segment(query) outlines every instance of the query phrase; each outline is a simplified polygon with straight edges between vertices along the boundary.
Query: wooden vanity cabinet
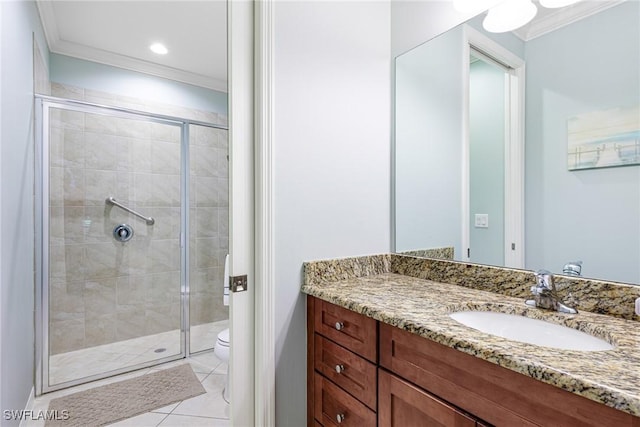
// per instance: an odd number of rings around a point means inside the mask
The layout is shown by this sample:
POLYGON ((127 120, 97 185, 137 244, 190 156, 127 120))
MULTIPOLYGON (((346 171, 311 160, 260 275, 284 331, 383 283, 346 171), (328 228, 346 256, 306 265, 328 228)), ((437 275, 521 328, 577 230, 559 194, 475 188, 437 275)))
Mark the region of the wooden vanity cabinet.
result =
POLYGON ((496 426, 547 426, 640 427, 640 418, 631 415, 526 376, 392 326, 381 323, 379 327, 380 339, 380 365, 406 380, 450 403, 496 426))
POLYGON ((640 427, 640 418, 612 408, 413 334, 318 299, 307 296, 307 337, 308 353, 307 390, 308 402, 307 425, 311 427, 329 426, 388 427, 436 426, 457 427, 521 426, 600 427, 640 427))
POLYGON ((308 400, 307 425, 373 427, 377 426, 377 387, 378 321, 324 301, 311 297, 307 297, 307 327, 308 367, 307 374, 308 400))

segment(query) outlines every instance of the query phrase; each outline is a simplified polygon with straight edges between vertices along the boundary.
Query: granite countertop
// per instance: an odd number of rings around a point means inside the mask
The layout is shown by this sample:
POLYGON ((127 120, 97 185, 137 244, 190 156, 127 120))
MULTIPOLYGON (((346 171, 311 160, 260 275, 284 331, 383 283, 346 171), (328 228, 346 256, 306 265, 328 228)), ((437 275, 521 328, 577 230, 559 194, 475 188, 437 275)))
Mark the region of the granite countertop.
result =
POLYGON ((312 281, 302 285, 302 292, 400 328, 463 352, 636 416, 640 416, 640 322, 582 311, 576 315, 564 314, 530 307, 524 304, 524 300, 481 290, 393 273, 374 273, 365 276, 312 281), (604 339, 615 346, 614 350, 593 352, 555 349, 517 342, 490 335, 467 327, 450 318, 449 313, 463 310, 496 311, 523 315, 573 327, 604 339))

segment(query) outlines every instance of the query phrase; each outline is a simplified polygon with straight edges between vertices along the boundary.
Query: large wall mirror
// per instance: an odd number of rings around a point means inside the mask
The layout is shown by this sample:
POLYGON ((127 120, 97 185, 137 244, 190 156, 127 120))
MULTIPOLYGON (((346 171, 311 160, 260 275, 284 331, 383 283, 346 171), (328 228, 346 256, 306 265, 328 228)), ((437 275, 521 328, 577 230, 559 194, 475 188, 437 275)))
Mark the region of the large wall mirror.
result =
POLYGON ((611 2, 572 19, 560 20, 532 36, 513 33, 492 34, 482 30, 482 14, 395 58, 395 101, 394 252, 527 269, 545 268, 561 275, 567 264, 580 260, 582 276, 640 285, 640 1, 611 2))

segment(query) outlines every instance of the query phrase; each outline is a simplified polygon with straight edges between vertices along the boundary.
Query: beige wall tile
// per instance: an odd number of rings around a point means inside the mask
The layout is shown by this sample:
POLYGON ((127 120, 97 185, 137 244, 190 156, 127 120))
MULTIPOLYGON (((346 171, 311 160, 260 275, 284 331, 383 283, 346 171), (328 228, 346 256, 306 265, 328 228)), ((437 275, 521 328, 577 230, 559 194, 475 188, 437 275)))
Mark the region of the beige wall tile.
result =
POLYGON ((49 141, 50 166, 80 168, 84 167, 85 146, 84 145, 84 134, 81 130, 57 128, 50 128, 49 141))
POLYGON ((151 145, 151 171, 156 174, 171 175, 179 175, 181 170, 180 157, 180 144, 156 141, 153 141, 151 145))
POLYGON ((159 306, 147 304, 145 311, 145 326, 146 324, 145 332, 148 334, 154 334, 180 328, 181 321, 180 318, 180 308, 178 304, 162 305, 159 306))
POLYGON ((105 206, 105 199, 113 194, 116 188, 117 174, 115 170, 105 170, 85 169, 85 194, 84 201, 87 206, 105 206))
POLYGON ((218 201, 220 197, 218 193, 218 178, 202 177, 196 176, 191 180, 195 182, 195 192, 192 196, 195 194, 196 204, 197 207, 211 207, 218 206, 218 201))
POLYGON ((50 286, 49 299, 50 318, 54 321, 70 320, 75 319, 84 319, 85 315, 84 292, 84 281, 79 282, 72 282, 53 284, 50 286))
POLYGON ((90 243, 110 243, 113 238, 112 233, 113 228, 117 222, 111 219, 112 213, 115 217, 116 212, 116 208, 110 206, 104 205, 90 206, 85 207, 84 212, 84 218, 82 223, 85 237, 85 242, 90 243))
MULTIPOLYGON (((170 207, 168 208, 156 207, 154 208, 150 208, 149 213, 155 220, 154 225, 150 227, 150 236, 154 239, 174 239, 179 238, 181 227, 181 207, 170 207)), ((146 211, 145 214, 149 214, 146 211)))
POLYGON ((132 306, 139 306, 145 303, 146 297, 148 291, 149 281, 145 276, 132 276, 118 277, 116 281, 116 307, 118 312, 123 311, 123 310, 132 306))
POLYGON ((50 208, 49 225, 49 231, 50 245, 59 245, 83 243, 85 239, 83 223, 84 215, 84 207, 63 206, 54 206, 50 208))
POLYGON ((128 138, 129 143, 131 171, 137 173, 149 173, 152 171, 151 162, 151 141, 142 139, 128 138))
POLYGON ((116 315, 116 340, 119 341, 139 337, 146 335, 146 313, 144 304, 132 305, 119 308, 119 309, 116 315))
POLYGON ((151 135, 151 123, 146 121, 133 119, 119 118, 115 120, 116 124, 116 134, 122 136, 140 139, 149 139, 151 135))
POLYGON ((84 319, 75 319, 71 320, 50 321, 49 335, 50 351, 51 354, 58 354, 84 348, 84 342, 85 330, 84 319))
POLYGON ((123 255, 124 250, 121 243, 113 242, 105 243, 96 243, 86 244, 86 258, 85 262, 86 276, 87 280, 96 280, 108 278, 114 278, 120 276, 121 271, 124 275, 128 269, 128 260, 123 255))
POLYGON ((116 278, 111 278, 107 279, 89 280, 85 282, 84 296, 85 304, 86 318, 91 318, 103 315, 116 313, 116 278))
POLYGON ((118 144, 121 138, 115 136, 91 132, 85 132, 85 147, 86 151, 85 160, 85 167, 89 169, 106 170, 117 170, 117 160, 121 158, 128 160, 128 153, 124 156, 120 157, 122 153, 117 153, 118 144))
POLYGON ((216 148, 195 145, 191 147, 190 158, 191 175, 204 176, 210 177, 217 176, 218 162, 218 154, 216 148))
POLYGON ((112 94, 106 92, 89 89, 84 89, 84 101, 95 103, 101 105, 114 105, 114 103, 116 96, 112 94))
POLYGON ((68 244, 63 246, 50 246, 49 253, 49 275, 52 283, 66 283, 83 281, 85 277, 85 271, 86 267, 85 260, 85 249, 83 244, 68 244))
POLYGON ((196 219, 195 226, 191 231, 191 235, 197 238, 212 237, 218 237, 219 229, 219 208, 211 207, 200 207, 196 209, 195 218, 196 219))
MULTIPOLYGON (((153 272, 153 267, 151 255, 151 239, 139 236, 134 234, 133 239, 126 243, 122 244, 124 255, 128 267, 127 272, 123 271, 123 275, 144 276, 153 272)), ((144 225, 134 227, 134 231, 144 227, 148 227, 145 225, 144 225)))
POLYGON ((115 117, 99 114, 90 113, 86 113, 85 122, 85 130, 88 132, 110 135, 118 135, 118 121, 122 120, 122 119, 115 117))
MULTIPOLYGON (((71 206, 83 206, 85 203, 85 170, 81 168, 65 168, 62 170, 63 178, 63 189, 62 196, 64 205, 71 206)), ((52 185, 49 193, 53 195, 54 188, 52 185)))
POLYGON ((215 238, 198 238, 196 241, 196 266, 198 269, 207 268, 218 267, 221 265, 217 257, 217 253, 219 246, 219 239, 215 238))
POLYGON ((60 83, 52 82, 51 85, 51 94, 57 97, 66 98, 76 100, 83 100, 85 91, 83 88, 61 84, 60 83))
POLYGON ((178 207, 181 205, 180 198, 180 175, 167 175, 155 174, 151 176, 152 181, 150 186, 151 198, 150 202, 153 206, 164 207, 178 207))
POLYGON ((169 272, 152 274, 148 276, 145 301, 148 307, 153 306, 162 306, 180 303, 181 286, 180 279, 180 275, 179 271, 173 271, 169 272))
POLYGON ((160 123, 151 123, 150 127, 152 140, 168 142, 175 143, 179 144, 181 140, 181 127, 177 126, 160 123))
POLYGON ((155 240, 151 241, 151 250, 150 254, 152 271, 159 272, 178 271, 180 268, 180 248, 179 239, 168 239, 166 240, 155 240))
POLYGON ((85 321, 85 341, 84 346, 88 347, 116 342, 117 314, 115 313, 91 317, 87 317, 85 321))

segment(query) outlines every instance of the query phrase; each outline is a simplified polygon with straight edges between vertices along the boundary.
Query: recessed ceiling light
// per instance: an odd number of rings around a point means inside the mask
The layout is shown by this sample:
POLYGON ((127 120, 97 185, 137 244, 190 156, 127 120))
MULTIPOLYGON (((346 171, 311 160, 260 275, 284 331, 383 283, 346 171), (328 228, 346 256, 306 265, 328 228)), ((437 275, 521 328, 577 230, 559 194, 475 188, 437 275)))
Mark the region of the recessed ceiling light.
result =
POLYGON ((164 55, 168 53, 168 49, 161 43, 155 43, 149 46, 149 47, 151 51, 155 53, 160 55, 164 55))

